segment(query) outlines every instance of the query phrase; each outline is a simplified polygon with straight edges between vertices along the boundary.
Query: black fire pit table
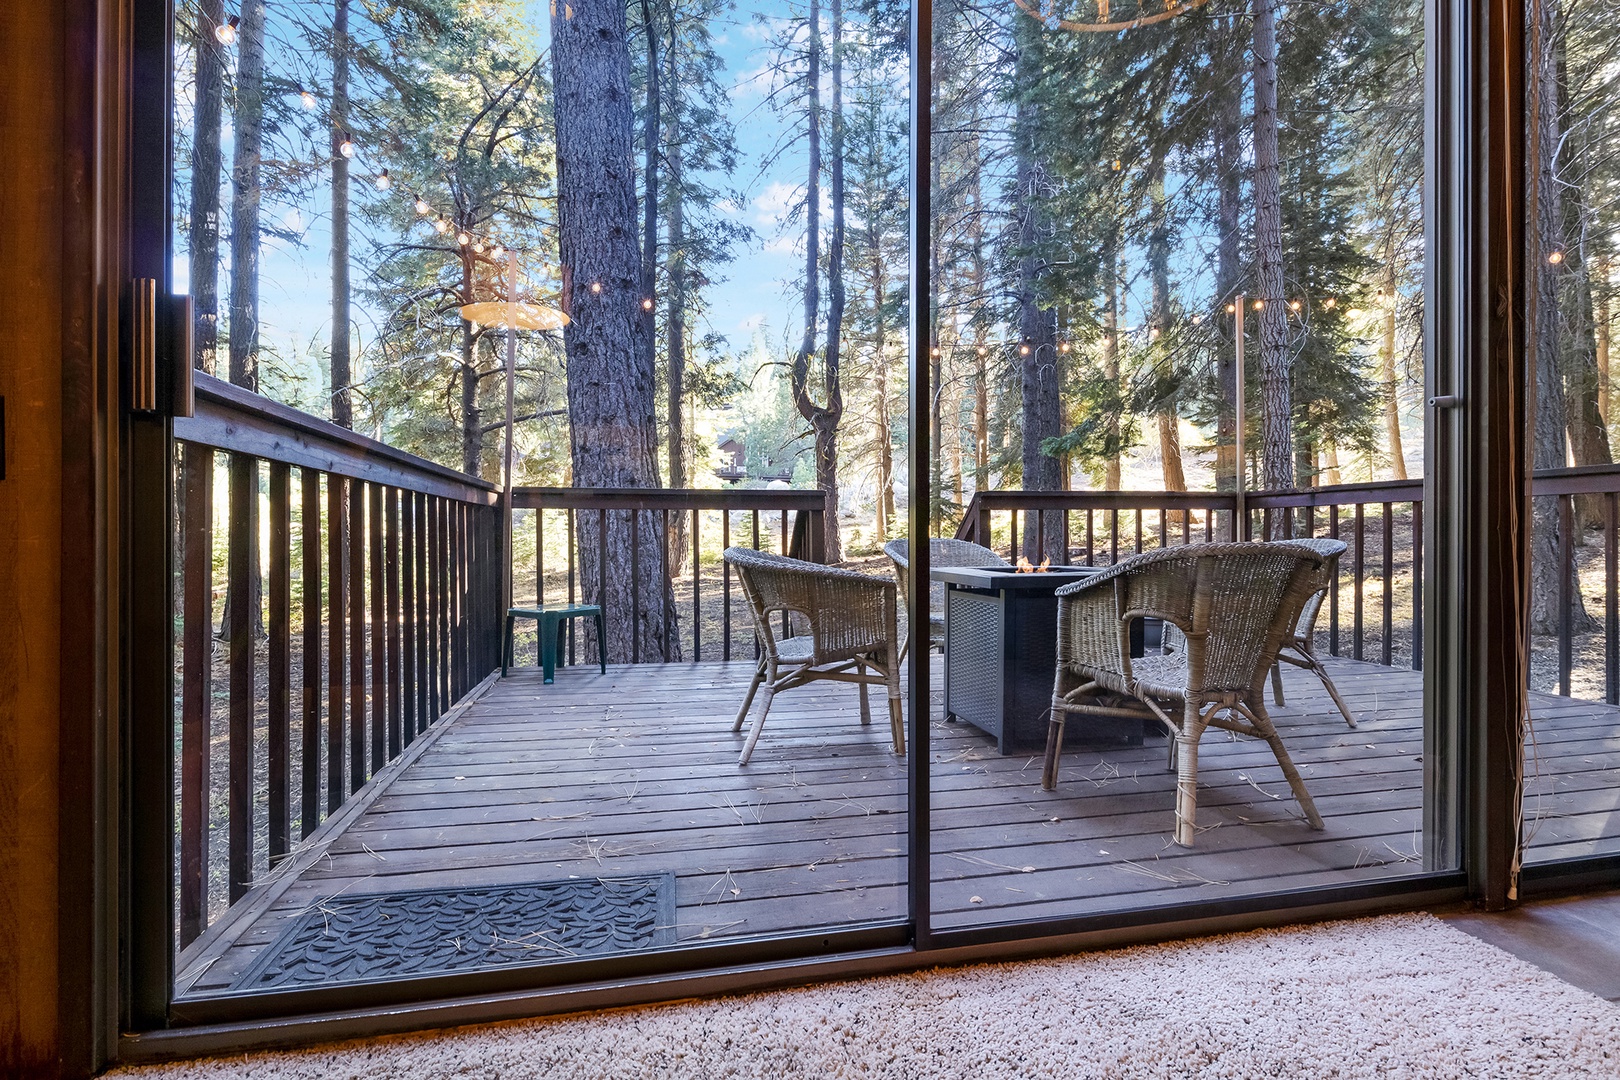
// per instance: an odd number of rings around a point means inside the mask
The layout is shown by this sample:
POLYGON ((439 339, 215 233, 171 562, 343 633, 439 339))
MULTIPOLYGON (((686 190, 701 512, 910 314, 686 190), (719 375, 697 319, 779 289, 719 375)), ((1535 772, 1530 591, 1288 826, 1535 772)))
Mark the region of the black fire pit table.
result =
MULTIPOLYGON (((965 720, 994 737, 1001 755, 1039 751, 1045 748, 1056 664, 1057 589, 1102 571, 1102 567, 1051 567, 1045 571, 1020 573, 1011 568, 943 567, 931 570, 931 578, 945 585, 945 708, 947 719, 965 720)), ((1140 745, 1145 728, 1139 719, 1087 717, 1085 724, 1071 724, 1064 747, 1140 745)), ((1148 646, 1158 650, 1161 625, 1158 620, 1136 620, 1131 629, 1131 655, 1141 657, 1148 646)))

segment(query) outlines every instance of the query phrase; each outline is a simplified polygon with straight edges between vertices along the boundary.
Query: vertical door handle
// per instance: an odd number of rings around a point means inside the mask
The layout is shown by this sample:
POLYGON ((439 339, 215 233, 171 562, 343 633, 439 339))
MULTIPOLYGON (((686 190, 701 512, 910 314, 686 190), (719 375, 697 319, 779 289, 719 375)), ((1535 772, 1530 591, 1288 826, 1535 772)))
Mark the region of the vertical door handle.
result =
POLYGON ((129 405, 132 412, 176 416, 191 416, 193 411, 192 344, 192 309, 190 296, 159 295, 157 281, 149 277, 132 280, 128 320, 130 364, 129 405))

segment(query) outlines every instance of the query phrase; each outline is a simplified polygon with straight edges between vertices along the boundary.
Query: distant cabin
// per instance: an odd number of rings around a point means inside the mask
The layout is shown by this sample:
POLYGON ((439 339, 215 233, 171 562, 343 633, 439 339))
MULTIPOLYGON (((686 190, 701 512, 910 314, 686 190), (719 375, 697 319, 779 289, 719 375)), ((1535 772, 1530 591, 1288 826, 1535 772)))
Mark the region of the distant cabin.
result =
POLYGON ((768 456, 758 472, 752 474, 748 467, 748 455, 745 443, 733 437, 726 437, 719 442, 716 448, 718 464, 713 473, 720 479, 735 484, 749 479, 785 482, 790 481, 792 476, 792 459, 779 463, 768 456))

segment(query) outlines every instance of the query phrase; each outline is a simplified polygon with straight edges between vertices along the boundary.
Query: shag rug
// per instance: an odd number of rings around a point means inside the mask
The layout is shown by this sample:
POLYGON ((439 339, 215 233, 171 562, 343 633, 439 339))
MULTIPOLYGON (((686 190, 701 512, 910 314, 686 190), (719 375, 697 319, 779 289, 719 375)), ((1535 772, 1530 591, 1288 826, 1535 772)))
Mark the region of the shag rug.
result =
POLYGON ((1280 1078, 1620 1077, 1620 1009, 1427 915, 1414 914, 1254 932, 1050 959, 939 970, 728 998, 457 1029, 442 1032, 120 1071, 114 1076, 192 1080, 378 1080, 692 1077, 701 1080, 735 1077, 990 1078, 1280 1078))

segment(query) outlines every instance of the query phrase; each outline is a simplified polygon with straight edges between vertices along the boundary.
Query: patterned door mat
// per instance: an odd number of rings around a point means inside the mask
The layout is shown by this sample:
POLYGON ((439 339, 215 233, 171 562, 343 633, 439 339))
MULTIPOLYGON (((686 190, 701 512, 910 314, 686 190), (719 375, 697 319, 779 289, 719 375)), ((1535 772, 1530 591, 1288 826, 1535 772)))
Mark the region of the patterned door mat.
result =
POLYGON ((304 910, 233 984, 233 989, 256 989, 359 981, 525 964, 653 948, 674 943, 674 876, 670 874, 610 878, 590 878, 484 887, 436 889, 333 897, 304 910))

